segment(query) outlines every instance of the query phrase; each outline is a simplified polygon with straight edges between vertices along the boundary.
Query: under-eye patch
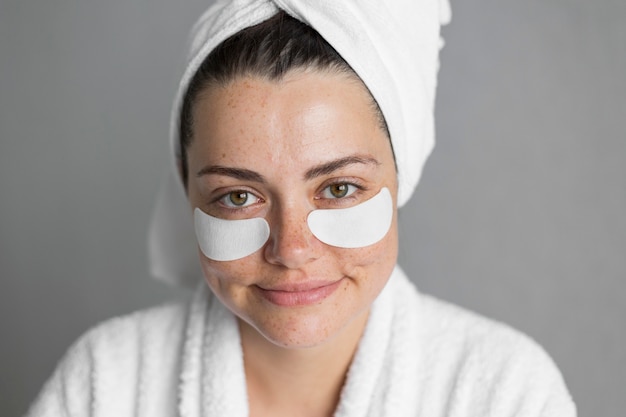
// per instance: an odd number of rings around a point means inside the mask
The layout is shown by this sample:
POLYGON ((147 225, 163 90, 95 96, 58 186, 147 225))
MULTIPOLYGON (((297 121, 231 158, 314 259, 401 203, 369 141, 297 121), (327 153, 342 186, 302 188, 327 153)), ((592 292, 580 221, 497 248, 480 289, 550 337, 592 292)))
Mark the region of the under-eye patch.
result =
POLYGON ((308 226, 314 236, 324 243, 333 246, 345 248, 357 248, 371 245, 382 239, 387 233, 390 227, 393 215, 393 203, 391 195, 387 188, 382 188, 378 194, 370 199, 358 205, 343 209, 325 209, 315 210, 310 213, 307 219, 308 226))
MULTIPOLYGON (((361 204, 346 209, 322 209, 312 211, 308 216, 307 221, 309 228, 314 236, 322 242, 332 246, 344 248, 358 248, 371 245, 382 239, 389 230, 393 215, 393 203, 391 195, 387 188, 382 188, 380 192, 375 196, 361 204)), ((196 235, 201 251, 207 258, 217 261, 230 261, 240 259, 252 254, 263 247, 271 235, 269 225, 264 218, 255 218, 239 220, 224 220, 209 215, 196 208, 194 212, 194 223, 196 235)))
POLYGON ((245 257, 262 248, 269 238, 270 232, 269 226, 266 220, 262 218, 254 218, 239 220, 225 220, 208 215, 197 208, 194 211, 194 223, 196 235, 200 249, 207 258, 218 261, 231 261, 245 257))

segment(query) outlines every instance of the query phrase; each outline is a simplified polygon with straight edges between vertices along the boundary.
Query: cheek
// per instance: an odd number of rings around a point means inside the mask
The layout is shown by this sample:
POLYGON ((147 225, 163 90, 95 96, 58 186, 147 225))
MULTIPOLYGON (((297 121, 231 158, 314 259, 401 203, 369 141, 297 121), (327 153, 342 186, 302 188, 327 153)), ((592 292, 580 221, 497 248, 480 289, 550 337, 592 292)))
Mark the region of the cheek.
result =
POLYGON ((396 264, 398 249, 398 242, 397 225, 394 217, 394 219, 388 233, 382 240, 375 244, 364 248, 352 249, 337 249, 336 257, 343 270, 344 275, 354 279, 358 285, 365 287, 376 288, 382 288, 386 282, 396 264))
POLYGON ((238 299, 244 296, 243 291, 246 287, 254 283, 259 263, 253 255, 240 260, 224 262, 210 260, 200 252, 199 253, 201 264, 205 280, 213 292, 225 303, 230 304, 226 299, 238 299))

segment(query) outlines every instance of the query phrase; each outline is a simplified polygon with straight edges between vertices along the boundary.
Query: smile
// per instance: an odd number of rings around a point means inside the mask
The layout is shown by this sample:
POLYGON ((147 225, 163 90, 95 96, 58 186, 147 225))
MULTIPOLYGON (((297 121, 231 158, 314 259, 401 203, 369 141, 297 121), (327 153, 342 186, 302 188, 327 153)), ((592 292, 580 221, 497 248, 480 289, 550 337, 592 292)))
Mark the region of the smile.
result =
POLYGON ((343 280, 341 279, 333 282, 323 281, 313 281, 296 284, 281 285, 270 288, 263 288, 259 286, 254 286, 262 297, 271 303, 283 307, 292 307, 309 305, 319 303, 328 297, 339 288, 343 280))

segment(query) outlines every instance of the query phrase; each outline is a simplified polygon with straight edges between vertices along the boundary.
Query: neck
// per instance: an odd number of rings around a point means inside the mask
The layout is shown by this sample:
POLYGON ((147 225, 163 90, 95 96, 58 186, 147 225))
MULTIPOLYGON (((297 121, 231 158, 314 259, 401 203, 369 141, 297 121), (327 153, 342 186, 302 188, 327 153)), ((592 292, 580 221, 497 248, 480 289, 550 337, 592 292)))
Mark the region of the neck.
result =
POLYGON ((251 417, 268 415, 331 416, 337 406, 342 388, 351 362, 366 324, 368 315, 366 312, 351 323, 338 335, 318 346, 303 348, 292 348, 279 346, 268 340, 249 324, 239 321, 251 417))

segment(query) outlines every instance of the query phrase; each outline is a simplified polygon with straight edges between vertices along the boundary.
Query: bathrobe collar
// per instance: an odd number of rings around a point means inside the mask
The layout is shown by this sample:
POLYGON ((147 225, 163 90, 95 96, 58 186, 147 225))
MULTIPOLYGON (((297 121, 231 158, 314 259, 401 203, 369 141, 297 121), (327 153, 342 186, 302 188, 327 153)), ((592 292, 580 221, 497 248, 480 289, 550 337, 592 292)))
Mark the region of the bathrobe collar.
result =
MULTIPOLYGON (((347 376, 334 417, 371 417, 385 415, 408 415, 407 410, 417 410, 416 387, 419 373, 417 357, 418 344, 416 336, 418 297, 401 270, 397 267, 386 286, 372 306, 368 322, 347 376)), ((247 417, 249 412, 241 342, 236 317, 202 284, 198 289, 190 306, 179 386, 179 413, 184 417, 216 416, 247 417)))

